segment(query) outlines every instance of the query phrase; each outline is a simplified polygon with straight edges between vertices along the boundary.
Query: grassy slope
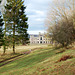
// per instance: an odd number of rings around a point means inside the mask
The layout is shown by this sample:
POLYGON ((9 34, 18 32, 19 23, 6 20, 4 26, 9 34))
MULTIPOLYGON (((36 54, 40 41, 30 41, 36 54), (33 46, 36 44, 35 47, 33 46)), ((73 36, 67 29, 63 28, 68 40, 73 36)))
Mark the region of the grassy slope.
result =
POLYGON ((47 47, 48 48, 40 49, 36 50, 32 52, 32 53, 28 55, 24 55, 24 57, 20 59, 14 61, 2 67, 0 67, 0 75, 74 75, 75 73, 75 50, 66 50, 65 52, 57 54, 56 53, 58 50, 47 47), (66 55, 70 55, 74 57, 65 61, 63 61, 56 63, 56 61, 57 61, 63 56, 66 55))

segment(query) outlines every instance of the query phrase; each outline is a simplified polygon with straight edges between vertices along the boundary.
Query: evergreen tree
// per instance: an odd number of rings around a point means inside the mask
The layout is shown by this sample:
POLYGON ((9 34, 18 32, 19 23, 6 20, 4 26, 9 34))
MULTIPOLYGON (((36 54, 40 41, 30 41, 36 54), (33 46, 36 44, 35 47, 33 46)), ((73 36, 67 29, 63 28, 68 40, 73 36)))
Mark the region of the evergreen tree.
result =
MULTIPOLYGON (((5 27, 3 33, 4 33, 3 38, 3 44, 2 45, 4 49, 3 48, 4 52, 2 53, 5 53, 6 49, 6 21, 4 19, 4 16, 2 15, 3 16, 3 20, 5 21, 4 27, 5 27)), ((0 4, 2 1, 3 0, 0 0, 0 4)), ((1 15, 1 11, 0 13, 1 15)))
POLYGON ((24 15, 24 9, 26 8, 23 6, 23 1, 22 0, 14 0, 12 1, 12 0, 7 0, 7 3, 5 7, 6 10, 5 12, 5 17, 6 17, 6 24, 7 24, 8 33, 11 32, 10 36, 13 37, 11 41, 13 45, 13 53, 15 53, 16 36, 17 37, 17 33, 18 33, 18 37, 19 35, 22 36, 22 37, 20 37, 20 39, 24 39, 24 35, 25 35, 25 40, 27 40, 28 39, 27 28, 28 28, 27 22, 26 21, 27 21, 27 18, 26 15, 24 15), (22 27, 24 28, 22 29, 22 27), (23 35, 23 36, 22 35, 23 35), (23 37, 23 38, 22 37, 23 37))
POLYGON ((28 39, 29 40, 27 31, 28 27, 27 21, 28 19, 26 16, 24 10, 25 12, 26 7, 24 5, 20 7, 22 8, 19 10, 19 17, 18 28, 18 32, 20 39, 18 40, 21 40, 22 45, 26 45, 28 43, 28 39))
POLYGON ((7 52, 6 51, 7 42, 6 35, 6 21, 5 14, 3 12, 3 16, 4 24, 4 32, 3 30, 4 34, 3 40, 4 40, 3 44, 3 48, 4 52, 3 53, 7 52))
POLYGON ((7 3, 5 7, 6 11, 5 14, 6 12, 5 16, 6 14, 7 21, 7 25, 11 25, 10 26, 11 29, 8 31, 12 30, 13 40, 12 39, 13 43, 12 41, 13 45, 13 53, 15 53, 15 39, 16 31, 17 27, 16 29, 18 21, 19 10, 21 7, 23 3, 23 1, 21 0, 12 0, 14 1, 10 0, 7 0, 7 3))
POLYGON ((3 30, 3 23, 4 25, 3 20, 1 17, 1 14, 0 16, 0 46, 4 45, 3 44, 3 35, 4 37, 3 30))

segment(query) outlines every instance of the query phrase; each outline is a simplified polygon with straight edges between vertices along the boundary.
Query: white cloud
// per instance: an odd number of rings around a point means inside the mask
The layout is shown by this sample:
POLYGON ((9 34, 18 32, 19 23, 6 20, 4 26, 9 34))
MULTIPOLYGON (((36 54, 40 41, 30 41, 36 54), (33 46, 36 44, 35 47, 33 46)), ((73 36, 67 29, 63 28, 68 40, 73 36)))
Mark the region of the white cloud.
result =
POLYGON ((40 11, 36 11, 37 14, 44 15, 45 13, 46 12, 40 11))
POLYGON ((39 32, 42 33, 46 32, 43 30, 39 30, 37 31, 28 31, 29 34, 39 34, 39 32))
POLYGON ((36 21, 37 21, 41 22, 45 20, 41 18, 37 18, 36 21))
POLYGON ((25 5, 27 6, 26 11, 26 15, 27 13, 29 27, 28 31, 34 30, 38 31, 39 30, 43 31, 44 29, 44 21, 46 17, 47 11, 49 5, 52 0, 25 0, 25 5))

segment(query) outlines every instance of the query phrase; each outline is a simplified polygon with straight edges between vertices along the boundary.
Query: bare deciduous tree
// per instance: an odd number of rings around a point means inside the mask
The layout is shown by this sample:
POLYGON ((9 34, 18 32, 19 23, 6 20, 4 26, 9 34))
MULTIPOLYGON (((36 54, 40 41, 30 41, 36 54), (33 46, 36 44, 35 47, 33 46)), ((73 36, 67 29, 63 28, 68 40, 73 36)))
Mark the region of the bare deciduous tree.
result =
POLYGON ((75 7, 74 9, 75 1, 75 0, 62 0, 64 1, 57 0, 53 0, 53 3, 51 7, 50 5, 50 10, 48 12, 46 22, 45 21, 46 25, 48 34, 50 35, 51 32, 52 39, 56 41, 64 46, 66 46, 74 41, 72 40, 75 39, 75 9, 74 11, 75 7))

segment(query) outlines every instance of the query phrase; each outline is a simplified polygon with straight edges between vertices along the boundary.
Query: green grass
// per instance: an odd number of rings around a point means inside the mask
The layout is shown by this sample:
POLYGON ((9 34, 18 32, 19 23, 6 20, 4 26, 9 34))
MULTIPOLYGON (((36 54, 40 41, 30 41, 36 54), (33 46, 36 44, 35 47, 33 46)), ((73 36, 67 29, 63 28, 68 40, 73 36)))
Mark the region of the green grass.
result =
POLYGON ((37 44, 39 45, 33 45, 23 46, 25 45, 21 46, 16 46, 16 54, 13 54, 12 52, 12 48, 8 48, 6 51, 6 54, 3 54, 3 48, 0 48, 0 62, 11 58, 19 55, 24 53, 25 52, 31 50, 29 49, 33 50, 36 49, 43 48, 47 47, 47 45, 43 45, 39 44, 41 45, 37 44))
MULTIPOLYGON (((74 75, 75 73, 75 50, 66 50, 65 52, 56 54, 59 50, 62 50, 60 49, 55 49, 51 47, 46 47, 42 49, 37 49, 33 51, 29 54, 27 55, 23 55, 22 58, 16 60, 11 62, 10 63, 5 65, 1 67, 0 68, 0 75, 74 75), (56 62, 60 59, 61 59, 62 56, 64 56, 67 55, 73 56, 73 58, 65 60, 66 61, 56 62)), ((1 63, 0 63, 1 65, 3 64, 1 63)))

